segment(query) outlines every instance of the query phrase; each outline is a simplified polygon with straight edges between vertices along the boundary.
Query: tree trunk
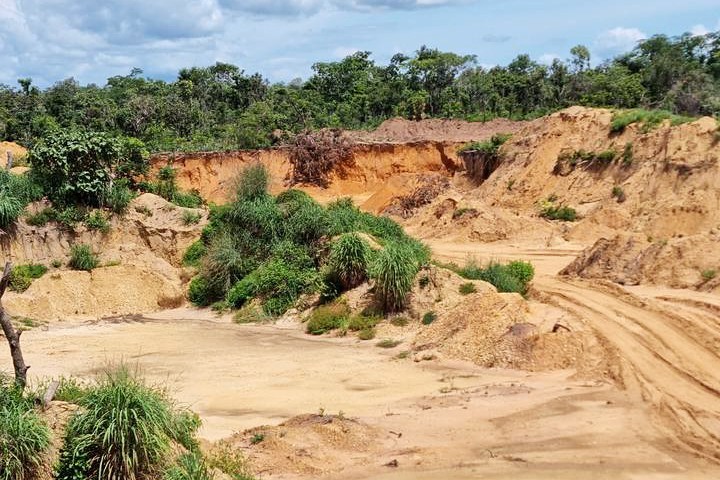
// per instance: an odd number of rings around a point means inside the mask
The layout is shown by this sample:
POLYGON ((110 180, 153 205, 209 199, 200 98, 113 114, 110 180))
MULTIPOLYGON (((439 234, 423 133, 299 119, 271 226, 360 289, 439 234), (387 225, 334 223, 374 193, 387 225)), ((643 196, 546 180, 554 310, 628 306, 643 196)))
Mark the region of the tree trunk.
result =
POLYGON ((20 344, 20 336, 23 331, 17 331, 13 326, 11 318, 6 312, 2 304, 2 298, 8 285, 12 264, 7 261, 0 283, 0 322, 4 334, 8 342, 13 363, 16 383, 22 390, 26 385, 27 371, 30 367, 25 364, 20 344))
POLYGON ((10 170, 13 166, 13 156, 11 151, 7 151, 7 170, 10 170))

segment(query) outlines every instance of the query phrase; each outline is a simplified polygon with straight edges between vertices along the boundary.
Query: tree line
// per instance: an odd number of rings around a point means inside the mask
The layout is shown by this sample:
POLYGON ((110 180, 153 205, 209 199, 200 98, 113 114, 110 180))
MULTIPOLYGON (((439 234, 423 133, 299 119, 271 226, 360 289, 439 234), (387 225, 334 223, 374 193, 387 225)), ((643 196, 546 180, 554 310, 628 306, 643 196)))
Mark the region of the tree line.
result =
POLYGON ((141 139, 151 151, 194 150, 217 150, 267 147, 282 140, 283 135, 326 127, 353 129, 371 128, 394 115, 412 119, 439 117, 481 121, 499 117, 518 119, 534 118, 571 105, 623 108, 660 109, 683 115, 720 115, 720 31, 701 36, 687 34, 677 37, 657 35, 641 42, 631 51, 592 67, 589 49, 581 45, 572 48, 568 60, 555 59, 550 65, 540 64, 523 53, 507 65, 488 68, 477 65, 477 57, 446 52, 423 46, 411 56, 397 54, 384 66, 372 60, 370 52, 358 52, 336 62, 316 63, 308 80, 295 80, 288 83, 271 83, 260 74, 249 75, 235 65, 225 63, 181 69, 176 80, 169 82, 144 77, 141 69, 133 69, 128 75, 109 78, 105 86, 81 85, 71 77, 43 90, 33 85, 30 78, 19 79, 17 87, 0 84, 0 137, 30 146, 46 134, 62 129, 82 129, 141 139))

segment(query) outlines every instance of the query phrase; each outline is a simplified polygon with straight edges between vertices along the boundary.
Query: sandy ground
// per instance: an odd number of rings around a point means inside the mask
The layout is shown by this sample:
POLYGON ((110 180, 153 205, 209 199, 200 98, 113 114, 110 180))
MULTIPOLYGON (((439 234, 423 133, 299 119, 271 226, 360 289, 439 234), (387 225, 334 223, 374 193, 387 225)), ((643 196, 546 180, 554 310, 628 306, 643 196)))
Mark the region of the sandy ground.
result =
MULTIPOLYGON (((175 398, 197 411, 205 421, 200 435, 213 441, 254 426, 279 423, 300 414, 318 412, 341 413, 388 432, 370 453, 360 451, 329 467, 328 478, 579 478, 676 479, 719 477, 720 395, 718 299, 716 295, 655 287, 635 287, 631 292, 606 283, 564 279, 553 275, 571 260, 581 246, 570 244, 544 251, 536 246, 433 243, 433 248, 440 259, 462 261, 470 255, 479 260, 517 258, 533 260, 539 273, 534 287, 543 300, 585 321, 622 354, 624 390, 604 381, 591 382, 573 379, 571 371, 540 373, 479 368, 463 362, 419 362, 394 358, 406 347, 384 350, 352 338, 310 338, 295 327, 235 325, 208 312, 189 309, 170 310, 149 318, 137 317, 92 323, 55 323, 23 335, 26 356, 34 378, 64 375, 90 376, 108 362, 136 362, 151 380, 167 384, 175 398), (397 459, 398 468, 382 466, 397 459)), ((288 472, 269 478, 308 478, 288 472)))

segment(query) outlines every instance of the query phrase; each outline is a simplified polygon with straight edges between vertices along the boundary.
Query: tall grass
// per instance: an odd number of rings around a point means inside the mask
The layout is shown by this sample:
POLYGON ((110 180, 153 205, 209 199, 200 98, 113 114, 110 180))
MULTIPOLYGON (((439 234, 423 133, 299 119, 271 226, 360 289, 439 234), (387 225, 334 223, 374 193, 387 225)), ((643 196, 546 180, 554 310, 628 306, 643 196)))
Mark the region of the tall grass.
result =
POLYGON ((675 126, 693 121, 694 118, 685 116, 677 115, 667 111, 659 110, 632 109, 616 112, 613 116, 611 124, 611 131, 617 133, 623 132, 630 124, 638 123, 641 124, 641 132, 646 133, 662 124, 663 121, 669 120, 671 125, 675 126))
POLYGON ((465 279, 476 280, 481 280, 491 284, 496 287, 499 292, 506 293, 518 293, 524 295, 527 293, 530 283, 534 277, 535 273, 534 267, 531 263, 522 261, 513 261, 506 264, 501 264, 496 262, 492 262, 483 267, 473 260, 469 260, 464 267, 460 267, 454 264, 441 264, 442 267, 450 269, 465 279))
POLYGON ((42 463, 44 454, 50 444, 50 430, 35 411, 31 401, 23 397, 22 393, 5 379, 0 379, 0 480, 29 480, 34 478, 34 472, 42 463))
POLYGON ((372 252, 367 242, 355 233, 341 235, 332 245, 329 259, 329 263, 332 270, 340 282, 343 288, 350 289, 355 287, 366 280, 368 267, 371 257, 372 252))
POLYGON ((0 228, 5 229, 16 222, 24 210, 24 205, 6 189, 0 189, 0 228))
POLYGON ((78 270, 91 271, 99 265, 99 259, 90 246, 85 244, 76 244, 71 247, 69 266, 73 269, 78 270))
POLYGON ((257 163, 244 169, 241 173, 238 180, 236 191, 236 197, 238 201, 254 200, 263 197, 267 195, 269 180, 269 175, 265 167, 261 164, 257 163))
MULTIPOLYGON (((157 476, 166 466, 172 442, 187 443, 198 423, 178 415, 163 390, 149 386, 125 365, 115 369, 106 371, 95 387, 79 400, 81 408, 68 425, 57 471, 57 480, 95 479, 100 480, 140 480, 157 476)), ((194 445, 183 445, 192 449, 194 445)))
POLYGON ((407 295, 411 289, 416 275, 420 266, 412 249, 406 245, 394 242, 388 244, 384 249, 377 253, 370 269, 370 275, 375 282, 375 293, 380 304, 386 313, 400 310, 404 307, 407 295))

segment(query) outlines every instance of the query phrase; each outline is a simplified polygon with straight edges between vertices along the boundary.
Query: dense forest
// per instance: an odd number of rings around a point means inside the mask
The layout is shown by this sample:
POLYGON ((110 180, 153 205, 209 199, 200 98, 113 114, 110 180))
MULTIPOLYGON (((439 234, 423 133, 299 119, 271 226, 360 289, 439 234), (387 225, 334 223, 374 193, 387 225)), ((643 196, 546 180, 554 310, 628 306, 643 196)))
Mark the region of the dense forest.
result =
POLYGON ((83 129, 141 139, 149 150, 208 150, 267 147, 280 140, 284 134, 325 127, 360 129, 373 127, 389 117, 398 116, 414 119, 437 117, 481 121, 496 117, 533 118, 575 104, 604 107, 660 109, 683 115, 720 115, 720 32, 699 36, 666 37, 660 34, 639 43, 632 51, 592 67, 589 49, 581 45, 574 47, 566 61, 556 60, 550 65, 540 64, 521 54, 506 66, 486 68, 477 65, 477 57, 460 55, 423 46, 411 57, 397 53, 387 65, 377 65, 369 52, 358 52, 340 61, 314 64, 310 79, 272 84, 258 73, 249 75, 235 65, 220 63, 204 68, 183 68, 174 82, 144 78, 141 69, 108 79, 106 86, 82 85, 70 77, 42 91, 28 78, 18 80, 18 87, 0 85, 0 138, 31 146, 43 136, 58 129, 83 129))

